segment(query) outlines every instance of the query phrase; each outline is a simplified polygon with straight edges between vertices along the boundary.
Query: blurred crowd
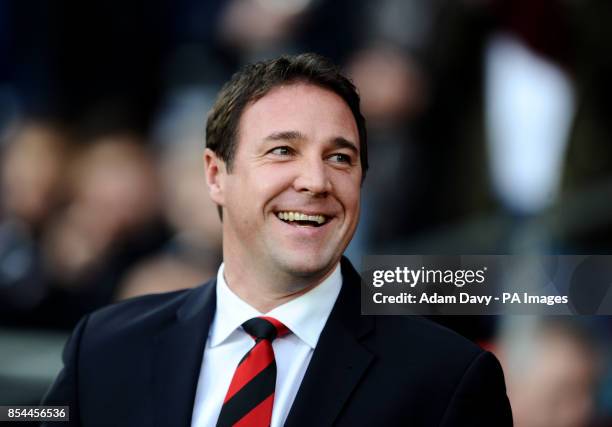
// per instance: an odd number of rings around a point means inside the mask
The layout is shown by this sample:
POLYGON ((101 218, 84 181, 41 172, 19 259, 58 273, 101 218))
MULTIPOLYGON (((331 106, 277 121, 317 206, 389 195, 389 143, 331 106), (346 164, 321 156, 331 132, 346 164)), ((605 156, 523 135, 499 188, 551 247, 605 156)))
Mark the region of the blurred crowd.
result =
MULTIPOLYGON (((0 10, 0 326, 70 329, 82 315, 102 306, 132 296, 196 286, 214 275, 221 259, 220 221, 206 190, 202 165, 206 114, 222 84, 243 64, 285 53, 318 52, 338 62, 357 85, 368 125, 371 172, 364 185, 361 224, 346 254, 359 265, 361 255, 376 253, 525 253, 610 254, 612 245, 612 56, 611 2, 607 0, 282 0, 72 1, 2 1, 0 10)), ((497 352, 503 362, 518 427, 611 425, 612 385, 609 362, 612 321, 604 317, 584 319, 506 319, 482 318, 436 319, 497 352)))
POLYGON ((2 188, 4 216, 0 229, 2 286, 0 292, 1 320, 34 326, 71 328, 80 317, 96 308, 124 298, 147 293, 169 291, 197 285, 213 274, 220 259, 220 226, 215 207, 208 198, 201 173, 200 148, 195 146, 188 154, 183 149, 156 153, 142 142, 142 136, 124 131, 101 134, 84 144, 69 144, 66 133, 53 125, 37 122, 22 125, 11 138, 2 160, 2 188))

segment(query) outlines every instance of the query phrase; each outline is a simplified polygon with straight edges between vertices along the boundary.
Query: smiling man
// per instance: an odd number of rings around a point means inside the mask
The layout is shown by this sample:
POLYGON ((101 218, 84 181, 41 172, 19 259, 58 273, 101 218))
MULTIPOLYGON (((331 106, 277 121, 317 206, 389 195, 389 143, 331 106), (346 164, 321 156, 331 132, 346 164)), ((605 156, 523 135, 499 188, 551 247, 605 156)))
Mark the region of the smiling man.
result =
MULTIPOLYGON (((314 288, 334 271, 357 226, 362 169, 359 153, 359 131, 352 113, 346 102, 336 93, 311 83, 297 81, 276 87, 244 109, 237 131, 237 143, 233 160, 225 159, 214 153, 225 140, 210 142, 205 154, 207 174, 212 199, 223 208, 223 248, 226 280, 232 291, 263 313, 314 288)), ((217 117, 213 115, 209 127, 217 117)))
POLYGON ((209 193, 219 208, 223 226, 223 258, 216 279, 196 289, 137 298, 93 313, 80 322, 63 352, 65 366, 43 403, 70 405, 71 424, 87 426, 375 426, 510 426, 512 421, 501 369, 494 356, 448 330, 418 317, 364 316, 360 314, 360 277, 342 254, 353 235, 358 222, 361 186, 367 169, 366 131, 355 87, 329 61, 310 53, 253 64, 234 75, 221 91, 208 119, 204 162, 209 193))

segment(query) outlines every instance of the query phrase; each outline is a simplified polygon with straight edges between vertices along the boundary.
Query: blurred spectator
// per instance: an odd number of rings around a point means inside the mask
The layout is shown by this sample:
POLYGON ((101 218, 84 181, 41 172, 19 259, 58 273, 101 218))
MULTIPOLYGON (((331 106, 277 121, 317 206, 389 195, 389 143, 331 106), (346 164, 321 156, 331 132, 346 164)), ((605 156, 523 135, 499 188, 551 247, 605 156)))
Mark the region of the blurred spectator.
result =
POLYGON ((369 177, 364 184, 362 216, 356 236, 349 247, 348 255, 356 263, 360 262, 361 256, 383 246, 392 239, 397 239, 415 224, 412 214, 419 206, 419 189, 417 177, 422 171, 420 164, 421 155, 420 141, 415 125, 426 107, 428 100, 428 78, 426 72, 414 55, 400 49, 395 45, 387 43, 367 47, 355 53, 347 64, 348 73, 359 89, 363 113, 368 123, 369 136, 368 153, 371 164, 378 168, 378 172, 369 177), (402 193, 398 195, 396 184, 402 182, 402 193), (376 209, 377 206, 387 206, 385 210, 376 209))
POLYGON ((74 164, 70 180, 72 200, 63 213, 55 220, 54 229, 47 237, 47 252, 53 274, 66 284, 77 281, 96 263, 100 262, 113 245, 130 234, 151 224, 158 218, 160 207, 158 178, 150 155, 134 136, 119 134, 101 138, 83 151, 74 164))
POLYGON ((596 393, 599 379, 602 373, 602 355, 593 338, 584 329, 586 325, 576 318, 548 318, 531 325, 524 320, 511 323, 513 330, 501 338, 499 354, 505 372, 509 398, 512 406, 515 427, 586 427, 594 423, 596 411, 596 393))
POLYGON ((50 214, 58 205, 62 198, 64 189, 62 180, 66 165, 67 143, 67 135, 57 126, 49 123, 33 122, 21 126, 6 147, 2 156, 1 180, 2 208, 2 214, 4 218, 11 218, 21 220, 35 234, 39 232, 45 224, 50 214))
POLYGON ((166 217, 180 238, 213 254, 219 254, 221 246, 221 225, 216 206, 210 198, 205 185, 205 178, 203 174, 203 150, 202 146, 195 148, 177 147, 163 157, 162 164, 163 189, 162 193, 166 217))
MULTIPOLYGON (((535 234, 522 227, 570 194, 601 183, 612 174, 612 146, 606 142, 612 137, 612 129, 606 117, 610 110, 610 84, 605 70, 610 70, 610 58, 605 53, 612 39, 612 33, 605 18, 611 10, 609 1, 575 2, 559 0, 532 2, 523 0, 445 2, 437 22, 436 35, 428 60, 431 67, 432 106, 423 119, 424 137, 430 150, 423 158, 433 169, 424 179, 437 191, 424 201, 429 208, 430 224, 446 224, 488 212, 495 212, 509 218, 510 230, 498 240, 495 250, 502 253, 514 250, 519 245, 516 236, 535 234)), ((540 249, 549 250, 562 239, 563 249, 571 251, 577 240, 568 229, 556 242, 544 227, 538 227, 540 249)), ((590 224, 597 232, 588 234, 591 240, 608 240, 599 249, 609 248, 612 237, 610 221, 605 224, 590 224)), ((476 235, 470 248, 472 252, 482 251, 476 235)))
POLYGON ((39 248, 40 237, 50 218, 65 199, 64 174, 68 161, 68 135, 54 123, 32 122, 18 127, 4 148, 1 161, 0 178, 2 211, 0 221, 0 320, 9 318, 18 313, 26 313, 41 302, 47 294, 43 262, 39 248))
POLYGON ((293 53, 303 51, 313 51, 338 60, 344 59, 358 43, 362 35, 359 29, 363 11, 363 4, 359 1, 337 0, 295 0, 287 1, 265 0, 231 0, 226 2, 219 19, 217 36, 221 47, 227 52, 232 52, 240 65, 262 59, 269 58, 285 53, 293 53))
POLYGON ((196 286, 214 276, 221 260, 221 225, 216 206, 209 197, 205 185, 203 171, 203 161, 199 153, 203 153, 202 146, 178 145, 174 147, 166 147, 161 156, 162 196, 164 213, 175 234, 164 247, 161 253, 135 266, 117 289, 116 299, 122 299, 143 294, 169 291, 196 286))
POLYGON ((274 50, 279 49, 284 52, 287 43, 291 41, 305 15, 314 2, 310 0, 293 0, 284 2, 264 0, 229 0, 220 18, 219 25, 219 36, 225 46, 237 50, 242 56, 247 58, 262 55, 274 55, 274 50))
POLYGON ((357 53, 349 62, 348 71, 359 89, 363 108, 363 113, 375 130, 383 126, 396 126, 406 120, 413 120, 425 107, 427 100, 427 80, 423 73, 422 67, 412 56, 397 50, 390 46, 381 45, 372 47, 357 53))
POLYGON ((485 71, 484 76, 485 114, 490 170, 493 189, 505 208, 520 215, 532 215, 551 205, 558 197, 566 152, 576 108, 575 83, 568 72, 573 63, 570 53, 568 14, 563 2, 551 0, 536 3, 521 1, 512 2, 498 1, 499 25, 488 38, 484 54, 485 71), (544 25, 534 25, 535 21, 544 25))
POLYGON ((424 60, 424 54, 431 43, 440 1, 402 0, 384 0, 376 3, 363 2, 362 35, 358 47, 349 58, 346 66, 360 93, 363 113, 368 123, 369 154, 370 162, 378 172, 369 176, 364 185, 362 216, 356 235, 346 253, 353 262, 359 263, 362 255, 383 250, 390 242, 402 239, 421 226, 418 211, 424 209, 420 202, 428 188, 421 180, 427 166, 423 161, 423 140, 419 130, 419 123, 430 102, 430 75, 424 60), (401 194, 397 193, 398 183, 402 189, 401 194))
POLYGON ((70 172, 71 200, 56 217, 44 238, 43 247, 48 277, 54 292, 45 302, 45 311, 56 325, 70 325, 87 312, 111 302, 113 293, 123 275, 135 262, 158 250, 167 238, 168 232, 161 218, 161 213, 159 181, 153 157, 137 136, 127 133, 112 133, 95 139, 76 157, 70 172))

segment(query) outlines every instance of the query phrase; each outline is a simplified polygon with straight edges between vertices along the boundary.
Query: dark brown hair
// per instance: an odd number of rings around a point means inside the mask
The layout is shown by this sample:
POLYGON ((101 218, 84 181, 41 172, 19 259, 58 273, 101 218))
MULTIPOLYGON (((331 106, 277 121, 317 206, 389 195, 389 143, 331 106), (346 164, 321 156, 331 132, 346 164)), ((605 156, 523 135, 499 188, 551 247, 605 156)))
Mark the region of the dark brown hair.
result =
POLYGON ((368 169, 367 150, 367 136, 365 122, 360 110, 360 99, 355 87, 349 79, 342 74, 337 66, 324 57, 311 53, 296 55, 284 55, 276 59, 259 62, 249 65, 233 75, 231 79, 222 88, 207 120, 206 133, 206 146, 216 153, 226 164, 227 170, 231 173, 232 163, 236 152, 239 121, 246 106, 258 100, 280 85, 301 82, 313 84, 336 93, 346 102, 353 114, 357 125, 360 142, 360 156, 362 171, 362 182, 368 169))

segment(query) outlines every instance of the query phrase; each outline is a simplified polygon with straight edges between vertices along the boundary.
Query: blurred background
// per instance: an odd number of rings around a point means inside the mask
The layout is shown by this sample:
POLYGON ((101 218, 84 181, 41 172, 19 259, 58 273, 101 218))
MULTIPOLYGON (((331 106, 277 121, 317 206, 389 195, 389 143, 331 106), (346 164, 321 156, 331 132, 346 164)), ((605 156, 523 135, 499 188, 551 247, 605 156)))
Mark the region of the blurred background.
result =
MULTIPOLYGON (((220 223, 207 194, 201 160, 206 115, 220 86, 243 64, 285 53, 318 52, 341 64, 360 90, 363 111, 368 123, 371 170, 364 185, 361 224, 346 254, 359 266, 362 254, 608 254, 612 253, 612 3, 608 0, 223 0, 129 1, 0 1, 0 404, 36 404, 61 367, 61 348, 77 319, 94 309, 133 296, 196 286, 214 275, 220 261, 220 223)), ((517 427, 612 426, 612 317, 507 317, 451 317, 435 319, 496 353, 503 364, 517 427)))

